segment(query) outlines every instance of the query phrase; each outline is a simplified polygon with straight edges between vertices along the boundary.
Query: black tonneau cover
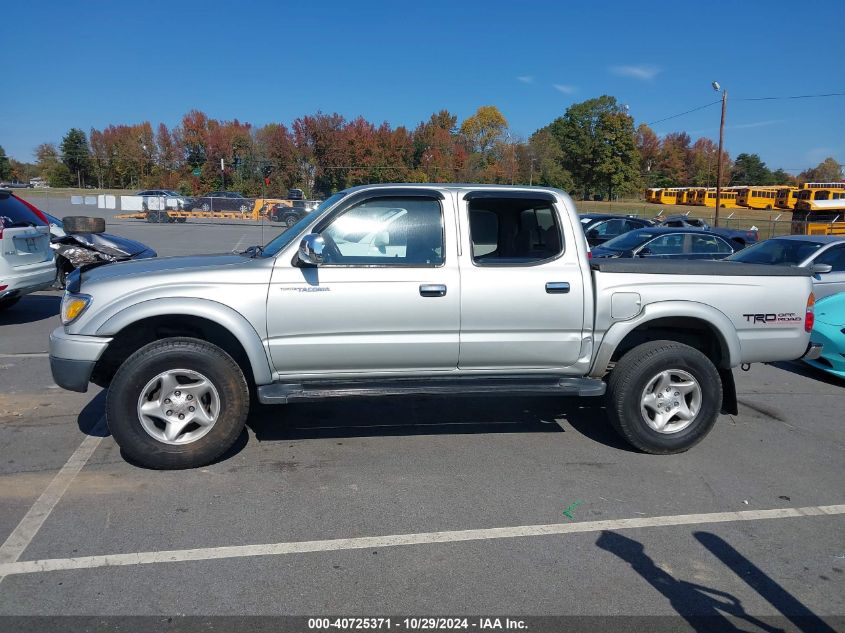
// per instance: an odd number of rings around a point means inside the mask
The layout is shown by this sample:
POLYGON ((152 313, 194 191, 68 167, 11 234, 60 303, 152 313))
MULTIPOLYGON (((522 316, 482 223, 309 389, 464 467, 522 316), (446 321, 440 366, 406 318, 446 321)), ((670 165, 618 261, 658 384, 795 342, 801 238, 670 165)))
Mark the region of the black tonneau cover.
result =
POLYGON ((689 261, 654 260, 639 258, 603 258, 590 261, 592 270, 611 273, 668 274, 692 275, 727 276, 791 276, 808 277, 812 276, 812 271, 808 268, 784 265, 750 264, 725 261, 689 261))

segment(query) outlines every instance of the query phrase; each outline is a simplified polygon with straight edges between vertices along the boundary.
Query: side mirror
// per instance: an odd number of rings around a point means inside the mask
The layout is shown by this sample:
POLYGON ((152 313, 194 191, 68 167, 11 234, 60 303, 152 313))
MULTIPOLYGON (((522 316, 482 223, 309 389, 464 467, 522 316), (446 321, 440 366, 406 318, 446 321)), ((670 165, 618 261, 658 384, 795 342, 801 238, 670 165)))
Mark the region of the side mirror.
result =
POLYGON ((302 263, 315 266, 322 264, 324 260, 325 239, 320 235, 312 232, 311 234, 305 235, 301 241, 298 251, 298 260, 302 263))
POLYGON ((812 264, 811 270, 814 275, 819 274, 824 274, 832 272, 832 265, 828 264, 822 264, 812 264))
POLYGON ((638 257, 644 257, 649 256, 653 254, 651 250, 647 247, 643 247, 637 254, 638 257))
POLYGON ((587 232, 586 236, 590 239, 593 239, 598 237, 598 230, 596 229, 591 229, 587 232))

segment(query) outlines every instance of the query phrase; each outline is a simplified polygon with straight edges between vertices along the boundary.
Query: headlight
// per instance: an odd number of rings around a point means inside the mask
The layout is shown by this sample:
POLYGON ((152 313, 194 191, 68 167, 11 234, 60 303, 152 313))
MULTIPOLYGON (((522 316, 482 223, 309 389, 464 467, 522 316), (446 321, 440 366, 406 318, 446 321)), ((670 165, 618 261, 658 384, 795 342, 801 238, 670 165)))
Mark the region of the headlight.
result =
POLYGON ((63 297, 61 308, 61 321, 63 325, 68 325, 78 318, 87 308, 93 299, 88 295, 66 292, 63 297))

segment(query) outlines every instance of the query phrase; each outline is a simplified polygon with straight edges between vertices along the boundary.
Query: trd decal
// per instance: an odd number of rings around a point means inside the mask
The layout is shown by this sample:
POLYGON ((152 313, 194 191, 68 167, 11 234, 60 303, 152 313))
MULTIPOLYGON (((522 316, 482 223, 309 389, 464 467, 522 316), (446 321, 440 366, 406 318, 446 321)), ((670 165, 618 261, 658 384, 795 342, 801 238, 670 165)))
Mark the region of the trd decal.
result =
POLYGON ((742 315, 749 323, 765 325, 771 323, 802 323, 804 318, 795 313, 757 313, 755 314, 744 314, 742 315))

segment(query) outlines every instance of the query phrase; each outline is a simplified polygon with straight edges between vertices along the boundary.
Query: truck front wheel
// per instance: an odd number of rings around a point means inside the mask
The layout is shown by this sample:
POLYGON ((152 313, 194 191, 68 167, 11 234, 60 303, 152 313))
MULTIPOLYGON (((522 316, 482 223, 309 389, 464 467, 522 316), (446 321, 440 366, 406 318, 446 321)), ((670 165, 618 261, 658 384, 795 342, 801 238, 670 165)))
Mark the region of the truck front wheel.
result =
POLYGON ((670 454, 684 452, 702 440, 715 424, 722 403, 722 385, 717 369, 709 358, 693 347, 673 341, 661 340, 644 343, 627 352, 617 363, 608 380, 607 409, 611 423, 624 438, 637 449, 654 454, 670 454))
POLYGON ((215 345, 194 338, 174 337, 150 343, 131 355, 120 367, 110 385, 106 402, 106 411, 108 426, 114 438, 129 459, 144 466, 157 469, 193 468, 208 464, 221 455, 233 445, 243 430, 249 406, 248 386, 242 371, 232 357, 215 345))

